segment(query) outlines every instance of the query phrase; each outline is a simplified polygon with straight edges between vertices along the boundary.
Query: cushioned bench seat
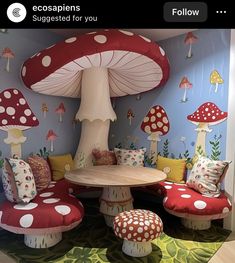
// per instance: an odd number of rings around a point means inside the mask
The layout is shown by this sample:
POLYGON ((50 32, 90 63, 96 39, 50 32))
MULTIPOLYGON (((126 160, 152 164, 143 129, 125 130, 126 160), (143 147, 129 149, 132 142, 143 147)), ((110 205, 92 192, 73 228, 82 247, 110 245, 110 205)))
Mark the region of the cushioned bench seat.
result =
POLYGON ((164 197, 163 201, 163 205, 166 211, 174 215, 182 218, 182 222, 184 226, 195 229, 205 229, 209 228, 212 220, 216 219, 225 218, 231 210, 232 208, 231 204, 228 198, 227 198, 223 192, 218 198, 214 198, 203 196, 199 193, 188 187, 184 184, 180 184, 168 182, 164 181, 148 187, 147 188, 155 193, 164 197))

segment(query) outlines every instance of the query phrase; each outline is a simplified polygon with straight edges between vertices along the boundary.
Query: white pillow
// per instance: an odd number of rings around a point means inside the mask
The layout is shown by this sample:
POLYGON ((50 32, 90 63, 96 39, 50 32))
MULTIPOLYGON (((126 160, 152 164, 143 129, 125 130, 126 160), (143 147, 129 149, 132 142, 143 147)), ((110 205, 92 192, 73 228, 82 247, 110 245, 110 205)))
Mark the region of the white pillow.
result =
POLYGON ((115 156, 116 154, 117 163, 118 165, 122 165, 135 166, 135 167, 140 166, 144 166, 144 157, 146 150, 146 148, 141 149, 133 150, 124 149, 114 148, 115 156))

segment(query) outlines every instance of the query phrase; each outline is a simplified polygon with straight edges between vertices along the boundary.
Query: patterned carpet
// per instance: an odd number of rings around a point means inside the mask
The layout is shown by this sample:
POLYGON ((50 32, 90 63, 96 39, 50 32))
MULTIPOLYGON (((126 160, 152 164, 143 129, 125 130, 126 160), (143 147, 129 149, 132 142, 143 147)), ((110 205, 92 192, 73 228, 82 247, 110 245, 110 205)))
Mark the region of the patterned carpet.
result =
POLYGON ((45 262, 50 263, 102 263, 106 262, 117 263, 159 263, 203 263, 208 261, 223 243, 230 233, 229 231, 223 229, 218 225, 214 225, 208 230, 195 231, 186 229, 182 226, 177 218, 168 214, 162 209, 161 205, 150 203, 147 207, 145 203, 136 202, 134 207, 149 209, 156 212, 162 218, 164 225, 164 234, 159 238, 152 242, 153 248, 153 252, 148 256, 141 258, 134 258, 124 255, 121 250, 122 241, 114 235, 112 230, 105 225, 103 218, 99 213, 97 200, 82 200, 85 207, 86 215, 81 225, 74 229, 63 234, 63 240, 54 247, 47 249, 32 249, 25 246, 23 242, 23 236, 14 234, 4 231, 0 231, 0 248, 2 252, 14 258, 16 262, 25 263, 45 262))

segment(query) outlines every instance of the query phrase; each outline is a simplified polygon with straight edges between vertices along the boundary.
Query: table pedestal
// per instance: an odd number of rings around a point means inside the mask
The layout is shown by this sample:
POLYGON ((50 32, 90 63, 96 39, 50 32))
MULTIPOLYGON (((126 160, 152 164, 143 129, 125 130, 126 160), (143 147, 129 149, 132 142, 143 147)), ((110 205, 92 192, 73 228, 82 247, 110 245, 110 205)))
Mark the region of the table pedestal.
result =
POLYGON ((113 227, 113 220, 115 216, 121 212, 126 211, 133 209, 133 199, 131 195, 130 188, 128 187, 115 187, 111 186, 109 187, 104 187, 103 190, 100 200, 100 212, 104 215, 105 221, 108 226, 113 227))

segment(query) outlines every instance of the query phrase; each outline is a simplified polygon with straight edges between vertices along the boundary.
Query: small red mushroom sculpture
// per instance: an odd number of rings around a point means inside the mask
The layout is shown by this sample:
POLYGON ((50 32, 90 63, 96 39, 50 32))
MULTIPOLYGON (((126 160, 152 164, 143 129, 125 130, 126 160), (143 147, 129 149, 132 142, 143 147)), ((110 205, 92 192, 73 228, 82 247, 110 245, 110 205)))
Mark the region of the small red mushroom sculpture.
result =
POLYGON ((2 52, 2 57, 7 59, 7 61, 6 68, 5 68, 7 72, 10 72, 10 59, 14 58, 15 55, 14 54, 10 48, 6 47, 2 52))
POLYGON ((80 107, 76 115, 76 119, 82 121, 82 127, 79 145, 74 159, 75 167, 80 167, 79 158, 82 154, 85 158, 85 166, 92 165, 92 151, 95 147, 104 150, 108 150, 108 137, 110 121, 115 121, 117 117, 113 109, 111 102, 110 97, 116 97, 136 94, 149 91, 163 84, 167 81, 169 74, 169 63, 164 51, 159 45, 143 36, 135 34, 131 32, 122 30, 113 29, 88 33, 83 35, 72 37, 40 52, 26 61, 23 65, 21 74, 23 81, 27 87, 37 92, 49 95, 69 97, 77 98, 81 97, 80 107))
POLYGON ((196 130, 197 132, 197 138, 195 146, 195 156, 199 155, 198 154, 198 152, 199 148, 202 154, 206 155, 206 136, 207 132, 211 132, 213 130, 209 129, 209 125, 210 126, 218 124, 226 120, 227 116, 227 112, 225 112, 221 111, 215 103, 211 102, 207 102, 203 104, 192 114, 187 116, 187 119, 197 126, 196 130))
POLYGON ((58 115, 59 113, 59 122, 63 122, 63 116, 65 112, 65 107, 63 103, 63 102, 59 104, 58 109, 57 107, 55 111, 58 115))
POLYGON ((184 89, 184 94, 182 100, 181 98, 181 102, 187 102, 188 98, 187 97, 187 89, 188 89, 192 88, 192 82, 191 84, 187 77, 184 76, 181 81, 179 85, 179 88, 184 89))
POLYGON ((22 130, 23 131, 39 125, 39 121, 38 120, 30 108, 26 100, 23 95, 19 90, 15 89, 6 89, 0 93, 0 129, 8 133, 8 137, 3 141, 7 144, 11 144, 11 156, 18 156, 19 158, 22 156, 21 149, 21 144, 25 142, 27 137, 23 136, 22 130))
POLYGON ((50 129, 47 134, 46 138, 49 142, 50 140, 50 151, 53 152, 54 150, 54 142, 56 139, 58 137, 52 129, 50 129))
POLYGON ((147 139, 150 140, 150 145, 149 158, 154 158, 153 161, 154 162, 156 161, 157 155, 158 154, 157 145, 158 141, 161 141, 160 136, 162 136, 168 133, 170 128, 170 125, 168 117, 165 110, 159 105, 156 105, 151 108, 141 124, 141 130, 150 135, 148 137, 147 139))
POLYGON ((189 45, 189 49, 188 51, 187 58, 191 58, 193 54, 192 53, 192 44, 193 44, 198 40, 197 36, 195 36, 192 32, 188 32, 184 40, 184 43, 187 45, 189 45))
POLYGON ((132 121, 132 120, 135 116, 132 110, 133 109, 128 109, 127 116, 128 121, 129 119, 129 124, 131 127, 132 121))

